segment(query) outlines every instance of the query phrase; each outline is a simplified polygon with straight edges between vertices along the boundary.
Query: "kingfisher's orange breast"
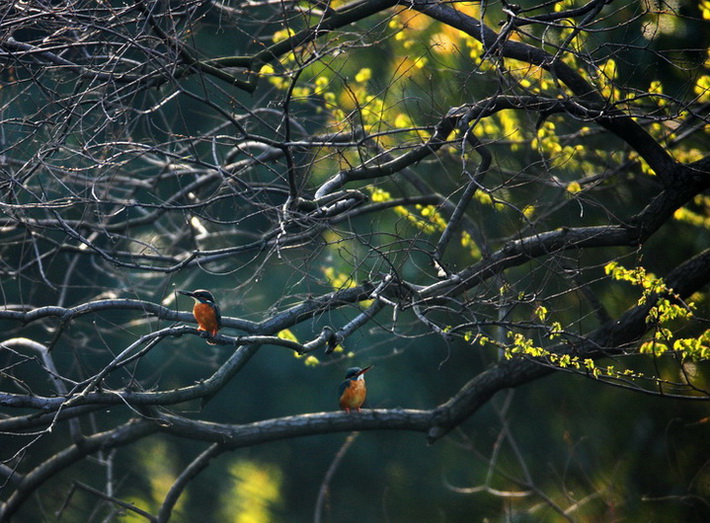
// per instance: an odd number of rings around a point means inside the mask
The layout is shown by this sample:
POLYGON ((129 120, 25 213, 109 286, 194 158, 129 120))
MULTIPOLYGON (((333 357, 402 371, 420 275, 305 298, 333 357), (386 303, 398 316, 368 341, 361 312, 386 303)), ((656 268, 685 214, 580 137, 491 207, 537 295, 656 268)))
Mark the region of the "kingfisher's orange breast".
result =
POLYGON ((349 384, 345 389, 340 398, 340 409, 353 408, 359 408, 364 403, 366 396, 366 388, 364 380, 350 380, 349 384))
POLYGON ((193 314, 198 324, 198 330, 206 331, 215 336, 220 327, 218 318, 212 305, 197 302, 193 308, 193 314))

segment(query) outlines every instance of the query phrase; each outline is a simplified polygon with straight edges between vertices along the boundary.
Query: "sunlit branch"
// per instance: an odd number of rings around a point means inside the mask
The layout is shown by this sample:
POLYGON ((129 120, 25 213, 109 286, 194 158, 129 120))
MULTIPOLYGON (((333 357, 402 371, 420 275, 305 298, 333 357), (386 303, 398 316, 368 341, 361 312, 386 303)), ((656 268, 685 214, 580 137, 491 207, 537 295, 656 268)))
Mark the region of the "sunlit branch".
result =
MULTIPOLYGON (((437 426, 430 431, 428 437, 431 442, 440 438, 475 412, 499 391, 511 387, 516 387, 555 371, 555 369, 529 360, 515 359, 503 360, 494 367, 479 374, 467 383, 449 400, 436 409, 437 426)), ((639 339, 649 328, 646 319, 648 312, 655 302, 651 301, 628 310, 617 319, 602 326, 588 335, 586 339, 573 344, 562 343, 550 350, 559 354, 574 354, 593 359, 600 359, 617 353, 628 344, 639 339)), ((689 295, 710 282, 710 250, 706 250, 677 267, 666 278, 667 284, 682 297, 689 295)))
MULTIPOLYGON (((441 22, 465 32, 482 43, 487 52, 494 55, 499 53, 503 57, 512 58, 542 67, 564 82, 578 98, 580 105, 604 106, 604 101, 595 88, 588 83, 579 73, 566 64, 542 50, 521 42, 512 40, 500 41, 497 34, 479 21, 466 14, 430 0, 413 0, 411 7, 441 22)), ((594 120, 615 134, 635 148, 654 170, 666 187, 676 182, 677 165, 671 156, 639 125, 621 112, 609 107, 594 120)))

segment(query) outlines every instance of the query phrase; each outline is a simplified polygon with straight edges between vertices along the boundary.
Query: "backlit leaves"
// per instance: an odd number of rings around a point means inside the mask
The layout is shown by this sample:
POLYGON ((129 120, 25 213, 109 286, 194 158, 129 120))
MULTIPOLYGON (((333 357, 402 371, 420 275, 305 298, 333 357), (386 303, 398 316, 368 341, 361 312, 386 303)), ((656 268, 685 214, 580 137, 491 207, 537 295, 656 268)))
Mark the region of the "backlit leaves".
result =
POLYGON ((642 353, 660 355, 672 349, 679 354, 681 358, 696 361, 707 358, 710 354, 708 342, 710 334, 707 330, 696 337, 679 337, 679 331, 693 319, 693 312, 696 307, 693 301, 683 301, 668 287, 663 280, 646 271, 643 267, 637 267, 633 269, 627 269, 615 262, 611 262, 605 268, 606 273, 616 280, 628 282, 642 290, 638 305, 649 303, 654 303, 648 313, 646 321, 651 327, 651 339, 643 342, 638 350, 642 353))

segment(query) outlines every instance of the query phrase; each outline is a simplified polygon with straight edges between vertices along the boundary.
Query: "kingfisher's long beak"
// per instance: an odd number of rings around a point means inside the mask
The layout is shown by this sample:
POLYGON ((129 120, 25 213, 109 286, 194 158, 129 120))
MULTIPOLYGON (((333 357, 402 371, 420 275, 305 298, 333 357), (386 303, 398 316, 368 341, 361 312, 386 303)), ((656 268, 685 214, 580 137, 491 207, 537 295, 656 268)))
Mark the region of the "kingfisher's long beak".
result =
POLYGON ((188 291, 178 290, 177 292, 184 295, 192 297, 194 296, 194 293, 188 291))
POLYGON ((357 376, 359 376, 365 373, 373 367, 373 365, 371 365, 364 368, 357 373, 357 376))

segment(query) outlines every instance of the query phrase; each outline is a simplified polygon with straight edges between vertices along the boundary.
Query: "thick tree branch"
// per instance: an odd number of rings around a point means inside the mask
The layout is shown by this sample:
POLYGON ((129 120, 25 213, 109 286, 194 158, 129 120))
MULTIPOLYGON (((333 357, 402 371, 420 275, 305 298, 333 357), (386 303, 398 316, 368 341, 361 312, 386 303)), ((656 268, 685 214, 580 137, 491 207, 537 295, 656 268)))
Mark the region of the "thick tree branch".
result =
MULTIPOLYGON (((538 361, 521 358, 514 358, 510 360, 503 360, 490 369, 479 374, 463 386, 457 394, 437 409, 436 418, 436 427, 429 432, 429 442, 436 441, 456 426, 471 416, 496 393, 506 388, 513 388, 547 375, 559 369, 538 361)), ((583 358, 600 359, 619 352, 626 349, 629 344, 638 341, 649 327, 645 320, 649 310, 656 302, 650 301, 646 304, 629 309, 617 319, 602 326, 591 333, 584 340, 577 343, 563 343, 551 349, 553 353, 578 355, 583 358)), ((672 271, 666 278, 667 285, 683 298, 710 284, 710 248, 695 256, 672 271)))
POLYGON ((159 427, 154 423, 143 420, 132 420, 107 431, 88 436, 48 459, 31 471, 24 475, 19 485, 6 502, 0 509, 0 521, 9 521, 22 504, 46 481, 67 467, 96 452, 129 444, 157 431, 159 427))
MULTIPOLYGON (((228 448, 239 448, 287 438, 353 430, 406 430, 427 432, 431 444, 469 418, 496 393, 507 388, 514 388, 559 370, 534 360, 516 358, 501 361, 493 367, 479 374, 466 384, 448 401, 432 410, 388 409, 371 409, 354 416, 343 412, 306 414, 240 425, 231 425, 189 420, 185 418, 168 414, 161 415, 163 430, 172 434, 217 443, 228 448)), ((646 315, 655 302, 631 308, 618 319, 600 327, 579 343, 565 343, 553 348, 551 352, 573 354, 587 358, 598 359, 617 353, 639 339, 648 329, 646 315)), ((666 279, 669 286, 683 298, 710 283, 710 248, 684 263, 670 273, 666 279)))
POLYGON ((481 42, 488 54, 516 59, 543 68, 560 80, 576 95, 578 103, 583 104, 588 107, 607 107, 594 121, 613 132, 637 151, 643 157, 666 186, 676 183, 677 165, 674 159, 639 125, 619 110, 609 106, 599 94, 596 88, 591 85, 574 69, 543 50, 518 41, 506 40, 502 41, 494 31, 470 16, 445 5, 429 0, 411 0, 413 8, 439 21, 464 32, 481 42))

